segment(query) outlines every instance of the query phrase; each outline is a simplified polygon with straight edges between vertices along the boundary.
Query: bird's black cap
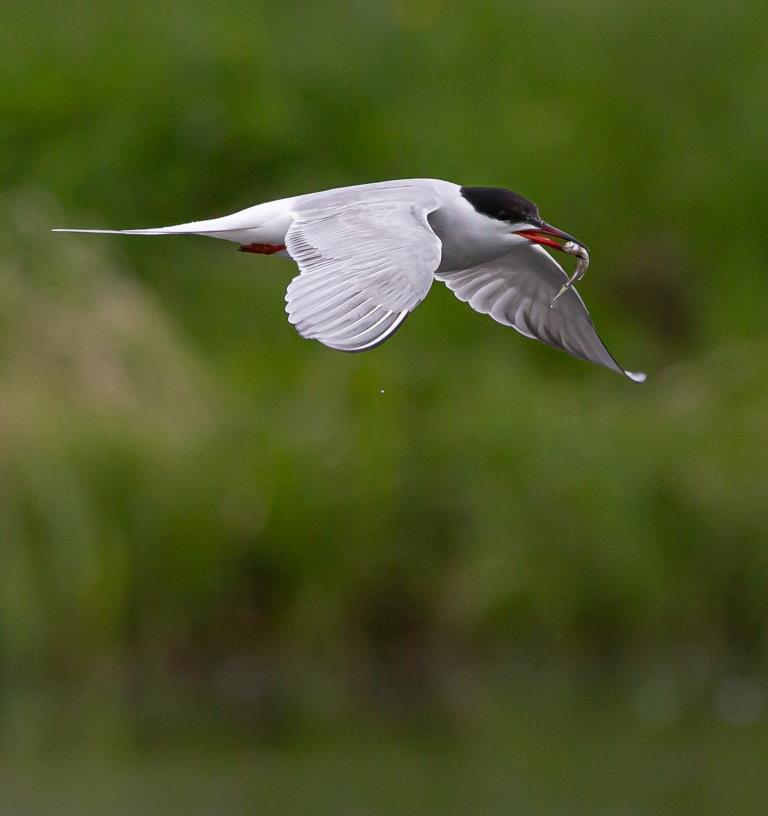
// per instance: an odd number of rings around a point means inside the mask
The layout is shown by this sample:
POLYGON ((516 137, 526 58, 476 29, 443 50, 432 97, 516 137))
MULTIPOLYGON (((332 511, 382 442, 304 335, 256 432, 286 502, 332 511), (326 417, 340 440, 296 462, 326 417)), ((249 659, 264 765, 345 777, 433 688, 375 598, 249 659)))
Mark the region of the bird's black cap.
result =
POLYGON ((473 186, 475 187, 461 187, 461 194, 472 206, 476 211, 496 220, 505 221, 512 223, 527 222, 536 224, 541 221, 537 206, 524 196, 504 188, 473 186))

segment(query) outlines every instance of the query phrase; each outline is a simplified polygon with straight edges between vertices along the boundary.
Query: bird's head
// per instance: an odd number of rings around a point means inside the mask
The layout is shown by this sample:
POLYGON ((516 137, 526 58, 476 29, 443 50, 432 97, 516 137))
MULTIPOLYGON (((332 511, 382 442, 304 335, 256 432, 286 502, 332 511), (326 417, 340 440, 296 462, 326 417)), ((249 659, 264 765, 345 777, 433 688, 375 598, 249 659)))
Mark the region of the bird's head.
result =
POLYGON ((583 243, 569 234, 547 223, 541 218, 537 207, 532 201, 517 193, 503 188, 483 187, 461 187, 461 194, 478 213, 500 222, 509 228, 510 232, 533 243, 564 251, 564 244, 571 242, 587 249, 583 243))

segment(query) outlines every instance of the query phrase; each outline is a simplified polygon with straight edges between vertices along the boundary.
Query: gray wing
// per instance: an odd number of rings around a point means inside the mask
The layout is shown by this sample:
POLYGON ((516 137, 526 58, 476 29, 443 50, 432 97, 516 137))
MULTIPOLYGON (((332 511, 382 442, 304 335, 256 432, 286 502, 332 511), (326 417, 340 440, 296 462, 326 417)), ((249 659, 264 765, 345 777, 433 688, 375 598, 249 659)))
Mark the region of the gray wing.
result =
POLYGON ((439 205, 434 192, 425 185, 412 185, 402 182, 346 188, 299 198, 294 208, 294 220, 286 235, 286 249, 299 267, 300 273, 288 286, 286 297, 289 320, 304 337, 315 339, 332 348, 347 351, 360 351, 372 348, 390 337, 428 292, 441 257, 442 244, 427 222, 427 215, 439 205))
POLYGON ((520 246, 496 261, 460 271, 437 275, 458 297, 480 313, 488 314, 498 322, 511 327, 524 335, 565 351, 574 356, 603 366, 623 374, 635 382, 645 381, 645 374, 624 369, 609 352, 598 335, 583 301, 574 288, 570 288, 552 305, 552 300, 568 277, 562 268, 543 248, 530 244, 520 246))

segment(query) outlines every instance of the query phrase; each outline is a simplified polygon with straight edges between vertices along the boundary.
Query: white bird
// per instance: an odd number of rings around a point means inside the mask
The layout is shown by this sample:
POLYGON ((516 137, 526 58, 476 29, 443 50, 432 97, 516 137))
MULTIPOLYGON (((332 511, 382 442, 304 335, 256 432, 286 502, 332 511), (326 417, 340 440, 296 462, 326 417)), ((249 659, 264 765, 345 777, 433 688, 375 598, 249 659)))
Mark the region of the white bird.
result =
POLYGON ((573 237, 541 220, 537 206, 521 195, 502 188, 461 186, 437 179, 407 179, 344 187, 263 203, 223 217, 158 228, 122 230, 54 230, 65 232, 114 233, 137 235, 197 234, 236 242, 242 252, 286 255, 297 263, 300 273, 289 283, 286 296, 288 318, 301 335, 335 349, 351 352, 371 349, 388 339, 426 296, 434 279, 444 282, 461 301, 524 335, 618 372, 639 383, 646 375, 622 368, 598 337, 584 302, 570 283, 582 275, 588 261, 587 248, 573 237), (570 278, 543 246, 581 256, 576 274, 570 278))

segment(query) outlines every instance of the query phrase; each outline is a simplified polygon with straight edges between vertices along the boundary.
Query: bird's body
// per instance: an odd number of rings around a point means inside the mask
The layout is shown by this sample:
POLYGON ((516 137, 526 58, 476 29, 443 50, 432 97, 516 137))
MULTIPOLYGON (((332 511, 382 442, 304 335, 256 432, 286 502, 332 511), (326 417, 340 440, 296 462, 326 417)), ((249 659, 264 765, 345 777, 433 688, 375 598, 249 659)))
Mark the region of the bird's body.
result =
POLYGON ((345 187, 263 203, 223 217, 159 228, 135 230, 62 230, 58 231, 119 233, 136 235, 197 234, 235 242, 244 252, 287 255, 299 265, 300 274, 290 282, 286 296, 288 316, 301 334, 339 350, 360 351, 375 347, 392 335, 428 292, 434 279, 442 280, 457 296, 475 309, 528 336, 641 381, 645 376, 624 370, 601 343, 583 302, 563 270, 541 245, 588 257, 584 248, 570 236, 542 221, 534 204, 518 194, 500 188, 466 187, 436 179, 409 179, 345 187))

